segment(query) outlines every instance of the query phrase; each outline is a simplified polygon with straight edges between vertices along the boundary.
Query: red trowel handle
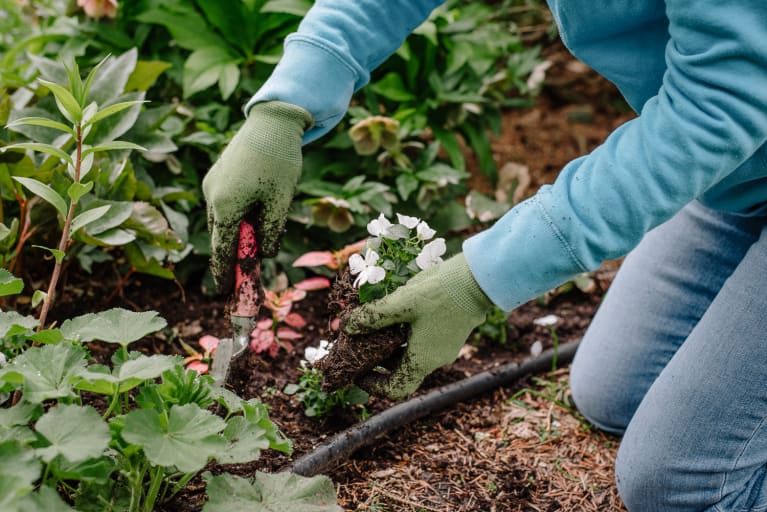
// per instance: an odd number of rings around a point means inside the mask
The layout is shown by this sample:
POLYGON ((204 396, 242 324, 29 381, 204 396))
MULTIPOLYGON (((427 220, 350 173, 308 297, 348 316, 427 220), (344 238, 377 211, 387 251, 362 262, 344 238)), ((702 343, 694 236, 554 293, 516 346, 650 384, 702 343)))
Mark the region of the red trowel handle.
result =
POLYGON ((235 265, 235 283, 233 308, 231 314, 235 316, 255 318, 259 311, 261 287, 260 278, 260 262, 258 256, 258 248, 255 225, 247 220, 243 220, 240 224, 237 258, 235 265))

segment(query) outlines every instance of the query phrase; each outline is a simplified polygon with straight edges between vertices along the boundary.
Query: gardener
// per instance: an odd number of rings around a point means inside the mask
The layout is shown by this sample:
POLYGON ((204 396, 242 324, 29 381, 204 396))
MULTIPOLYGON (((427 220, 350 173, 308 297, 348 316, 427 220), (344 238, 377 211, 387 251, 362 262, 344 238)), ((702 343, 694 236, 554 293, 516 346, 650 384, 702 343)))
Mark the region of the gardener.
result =
MULTIPOLYGON (((404 359, 389 378, 372 383, 376 392, 401 398, 414 391, 429 372, 452 361, 472 329, 482 322, 491 303, 508 311, 582 272, 597 269, 602 262, 630 252, 583 340, 571 370, 573 398, 582 413, 601 429, 623 435, 616 466, 618 488, 629 510, 686 511, 767 510, 767 360, 764 342, 767 327, 767 237, 761 236, 767 225, 767 45, 767 4, 764 0, 605 2, 550 0, 564 42, 574 54, 615 83, 639 116, 616 129, 599 148, 565 166, 555 183, 515 207, 490 229, 467 240, 461 253, 424 273, 386 298, 356 309, 347 326, 349 332, 365 332, 398 322, 411 323, 412 332, 404 359)), ((256 203, 262 208, 262 252, 274 256, 301 167, 301 146, 325 134, 342 118, 353 93, 367 82, 371 71, 397 48, 440 2, 435 0, 318 0, 295 33, 286 39, 284 56, 268 81, 246 106, 247 120, 203 182, 212 227, 213 271, 223 291, 231 285, 231 264, 239 219, 256 203)))

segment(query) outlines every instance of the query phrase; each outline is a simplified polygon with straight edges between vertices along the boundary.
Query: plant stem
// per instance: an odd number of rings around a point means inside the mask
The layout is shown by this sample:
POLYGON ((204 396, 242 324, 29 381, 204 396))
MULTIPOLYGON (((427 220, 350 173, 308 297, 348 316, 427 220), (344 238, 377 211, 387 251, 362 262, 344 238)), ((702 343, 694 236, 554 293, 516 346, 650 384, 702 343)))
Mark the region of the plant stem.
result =
POLYGON ((109 416, 114 410, 120 400, 119 385, 113 396, 109 406, 105 413, 102 415, 102 419, 106 420, 109 416))
POLYGON ((157 499, 164 475, 164 471, 162 467, 158 466, 150 470, 151 478, 150 486, 147 493, 143 509, 146 512, 152 512, 154 509, 154 505, 157 499))
MULTIPOLYGON (((38 330, 44 330, 48 313, 55 297, 56 286, 60 276, 62 265, 62 260, 57 258, 40 315, 38 330)), ((71 198, 58 247, 58 249, 61 253, 65 253, 70 240, 70 229, 74 216, 77 205, 77 201, 71 198)), ((77 184, 80 180, 80 174, 82 159, 82 127, 79 123, 76 128, 76 139, 77 147, 76 151, 74 181, 77 184)))

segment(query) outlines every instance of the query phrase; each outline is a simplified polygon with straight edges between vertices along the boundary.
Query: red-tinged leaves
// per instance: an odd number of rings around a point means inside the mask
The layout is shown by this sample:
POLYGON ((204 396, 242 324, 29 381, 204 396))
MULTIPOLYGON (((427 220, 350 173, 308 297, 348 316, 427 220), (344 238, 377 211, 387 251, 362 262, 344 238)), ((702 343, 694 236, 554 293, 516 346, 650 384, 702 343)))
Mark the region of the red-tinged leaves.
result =
POLYGON ((272 324, 273 326, 273 320, 270 318, 266 318, 268 319, 263 319, 258 321, 256 325, 256 329, 259 330, 271 330, 272 324))
POLYGON ((219 339, 211 335, 206 335, 201 337, 198 343, 205 351, 206 356, 212 355, 215 351, 216 348, 219 343, 219 339))
POLYGON ((333 331, 339 331, 340 329, 340 318, 336 317, 331 321, 330 325, 330 329, 333 331))
POLYGON ((331 284, 328 278, 322 277, 312 277, 299 282, 294 285, 294 288, 305 291, 311 291, 329 288, 331 284))
POLYGON ((300 256, 293 264, 294 267, 325 266, 326 266, 332 269, 337 268, 336 259, 332 253, 328 251, 312 251, 300 256))
POLYGON ((187 369, 196 371, 200 374, 204 374, 208 372, 209 366, 208 364, 201 361, 192 361, 187 365, 187 369))
POLYGON ((277 330, 277 337, 281 340, 292 340, 299 339, 303 337, 303 335, 287 327, 282 327, 277 330))
POLYGON ((284 322, 288 325, 295 328, 301 328, 305 327, 307 323, 303 317, 299 313, 292 312, 285 317, 284 322))
POLYGON ((257 353, 262 353, 266 352, 272 357, 276 356, 280 346, 278 345, 274 335, 274 332, 270 330, 262 330, 257 328, 257 329, 253 331, 250 344, 252 350, 257 353))

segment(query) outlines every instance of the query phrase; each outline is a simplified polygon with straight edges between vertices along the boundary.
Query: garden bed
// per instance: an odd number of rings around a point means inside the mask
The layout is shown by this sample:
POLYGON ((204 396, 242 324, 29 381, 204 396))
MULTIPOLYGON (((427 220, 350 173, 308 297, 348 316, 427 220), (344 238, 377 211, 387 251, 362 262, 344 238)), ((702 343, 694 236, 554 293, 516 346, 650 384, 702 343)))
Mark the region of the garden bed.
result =
MULTIPOLYGON (((569 408, 566 371, 536 376, 451 408, 377 440, 329 474, 337 486, 340 503, 345 510, 412 511, 622 510, 613 482, 612 469, 617 440, 592 430, 569 408)), ((547 87, 533 108, 505 113, 502 134, 492 145, 497 163, 516 162, 529 166, 532 191, 553 180, 564 163, 596 146, 613 128, 630 117, 621 107, 615 89, 557 46, 548 50, 548 58, 553 62, 547 87)), ((275 359, 251 353, 234 364, 229 381, 230 388, 245 399, 257 397, 270 406, 270 417, 294 442, 293 459, 304 454, 360 419, 352 412, 342 412, 321 420, 306 417, 296 399, 281 392, 287 384, 297 382, 303 349, 329 337, 326 291, 314 291, 294 307, 307 321, 302 339, 294 341, 294 351, 280 351, 275 359)), ((90 277, 91 288, 84 292, 66 287, 55 315, 66 318, 86 311, 120 305, 141 310, 154 309, 168 321, 168 329, 142 342, 140 350, 148 353, 183 354, 179 340, 192 343, 205 333, 223 337, 230 335, 224 299, 205 297, 198 282, 187 282, 183 289, 168 281, 135 275, 109 305, 97 298, 110 296, 115 286, 114 280, 90 277)), ((609 263, 594 275, 595 287, 587 293, 576 290, 554 296, 547 304, 532 302, 519 308, 509 317, 510 335, 505 346, 483 338, 467 346, 456 363, 429 376, 421 392, 530 355, 531 347, 539 340, 545 349, 553 344, 552 331, 532 321, 554 313, 559 319, 554 327, 559 343, 577 340, 583 333, 618 265, 609 263)), ((268 450, 256 463, 233 466, 209 466, 213 473, 224 471, 250 476, 255 470, 276 471, 290 463, 291 457, 268 450)), ((198 477, 172 502, 173 511, 197 510, 204 500, 204 484, 198 477)), ((367 410, 373 414, 393 405, 385 400, 372 398, 367 410)), ((489 188, 477 172, 471 185, 481 190, 489 188)))

